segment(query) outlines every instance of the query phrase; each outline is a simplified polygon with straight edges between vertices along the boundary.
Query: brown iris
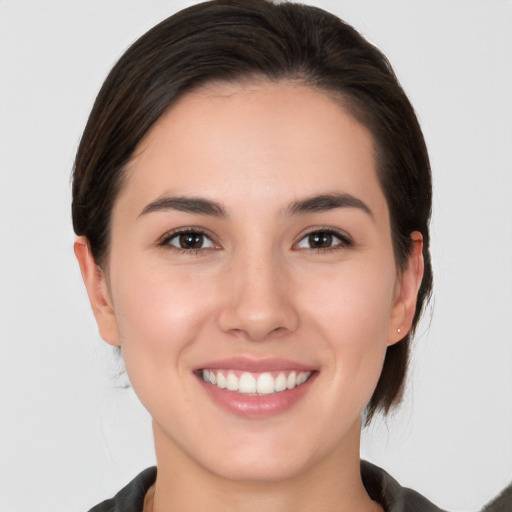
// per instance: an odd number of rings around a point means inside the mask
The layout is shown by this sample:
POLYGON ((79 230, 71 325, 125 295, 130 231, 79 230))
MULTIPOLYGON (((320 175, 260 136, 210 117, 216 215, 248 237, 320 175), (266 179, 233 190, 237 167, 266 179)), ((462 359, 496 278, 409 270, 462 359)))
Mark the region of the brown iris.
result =
POLYGON ((198 249, 202 248, 204 241, 204 236, 200 233, 183 233, 179 235, 179 246, 184 249, 198 249))
POLYGON ((333 235, 327 232, 316 232, 308 235, 308 242, 311 248, 320 249, 332 247, 333 239, 333 235))

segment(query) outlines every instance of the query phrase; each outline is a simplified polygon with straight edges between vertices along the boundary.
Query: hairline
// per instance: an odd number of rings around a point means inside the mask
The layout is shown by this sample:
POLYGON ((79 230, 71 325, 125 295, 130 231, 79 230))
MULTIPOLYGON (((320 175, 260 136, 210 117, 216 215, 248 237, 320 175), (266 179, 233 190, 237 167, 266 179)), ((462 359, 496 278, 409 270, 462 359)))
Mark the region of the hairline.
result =
POLYGON ((172 99, 139 139, 126 163, 119 169, 115 183, 105 236, 104 252, 101 256, 101 261, 97 262, 101 268, 108 258, 110 246, 113 211, 120 195, 130 178, 130 171, 135 161, 143 154, 146 149, 144 145, 156 124, 176 105, 184 98, 190 95, 201 92, 212 91, 217 87, 223 87, 228 85, 241 89, 251 86, 260 87, 267 85, 285 85, 295 87, 304 87, 323 95, 329 99, 370 134, 373 149, 372 153, 378 182, 385 199, 390 221, 391 237, 396 267, 400 275, 404 269, 403 265, 399 260, 399 253, 395 237, 391 206, 382 182, 381 177, 385 172, 383 168, 384 152, 373 129, 366 109, 359 104, 359 99, 354 95, 336 88, 319 85, 317 80, 311 79, 307 73, 284 74, 280 76, 272 76, 259 72, 241 72, 230 77, 222 78, 217 77, 207 78, 195 85, 184 86, 180 92, 172 99))

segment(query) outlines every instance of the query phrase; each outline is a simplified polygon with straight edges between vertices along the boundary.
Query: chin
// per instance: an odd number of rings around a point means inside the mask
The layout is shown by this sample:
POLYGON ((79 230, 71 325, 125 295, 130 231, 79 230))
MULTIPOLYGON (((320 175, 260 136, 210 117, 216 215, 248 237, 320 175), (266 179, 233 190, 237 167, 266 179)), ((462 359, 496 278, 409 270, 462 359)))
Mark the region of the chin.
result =
POLYGON ((242 435, 237 439, 236 435, 229 436, 231 441, 222 446, 216 445, 214 449, 196 451, 197 460, 209 472, 231 481, 271 483, 292 479, 309 470, 335 450, 335 446, 322 442, 318 442, 320 438, 316 432, 311 432, 309 436, 298 428, 294 433, 274 432, 273 435, 253 432, 249 435, 242 435))
POLYGON ((242 482, 265 483, 279 482, 291 479, 306 471, 310 465, 306 460, 302 461, 285 457, 268 456, 264 457, 258 456, 241 456, 234 458, 230 457, 226 458, 220 463, 208 465, 206 469, 222 478, 233 481, 242 482))

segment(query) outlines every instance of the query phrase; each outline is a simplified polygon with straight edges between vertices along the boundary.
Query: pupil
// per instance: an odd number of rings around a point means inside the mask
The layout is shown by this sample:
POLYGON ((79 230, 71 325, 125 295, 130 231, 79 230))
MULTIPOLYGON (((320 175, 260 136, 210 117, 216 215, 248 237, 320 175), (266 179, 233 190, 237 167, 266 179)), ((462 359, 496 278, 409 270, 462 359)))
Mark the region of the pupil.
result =
POLYGON ((314 233, 309 236, 309 242, 311 247, 316 248, 326 248, 332 246, 332 235, 328 233, 314 233))
POLYGON ((203 241, 203 235, 196 233, 185 233, 181 234, 179 238, 180 246, 185 249, 198 249, 202 247, 203 241))

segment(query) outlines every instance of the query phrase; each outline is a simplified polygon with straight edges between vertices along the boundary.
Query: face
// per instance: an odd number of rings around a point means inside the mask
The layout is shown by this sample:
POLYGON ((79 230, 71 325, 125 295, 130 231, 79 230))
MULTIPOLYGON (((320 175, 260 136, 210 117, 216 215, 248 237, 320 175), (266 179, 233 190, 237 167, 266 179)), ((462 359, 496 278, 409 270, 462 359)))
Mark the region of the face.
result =
POLYGON ((387 346, 405 336, 412 317, 419 271, 398 275, 392 248, 388 208, 376 175, 372 136, 332 99, 318 91, 288 84, 262 84, 250 86, 215 85, 185 96, 158 121, 140 145, 126 171, 127 178, 113 209, 110 249, 105 267, 97 272, 87 255, 79 258, 102 336, 110 343, 120 345, 134 390, 153 417, 157 453, 179 454, 179 459, 230 479, 283 479, 358 451, 360 416, 378 381, 387 346))

